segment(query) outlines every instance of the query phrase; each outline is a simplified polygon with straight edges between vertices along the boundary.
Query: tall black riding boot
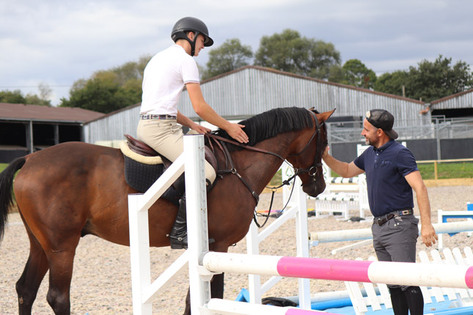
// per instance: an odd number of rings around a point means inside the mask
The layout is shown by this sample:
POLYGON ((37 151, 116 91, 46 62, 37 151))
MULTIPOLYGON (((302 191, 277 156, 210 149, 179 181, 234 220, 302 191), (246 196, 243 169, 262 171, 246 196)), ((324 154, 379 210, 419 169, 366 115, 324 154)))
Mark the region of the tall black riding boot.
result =
POLYGON ((170 243, 172 249, 187 249, 188 245, 187 240, 187 235, 186 212, 186 198, 185 193, 179 201, 179 207, 174 225, 173 226, 170 235, 170 243))

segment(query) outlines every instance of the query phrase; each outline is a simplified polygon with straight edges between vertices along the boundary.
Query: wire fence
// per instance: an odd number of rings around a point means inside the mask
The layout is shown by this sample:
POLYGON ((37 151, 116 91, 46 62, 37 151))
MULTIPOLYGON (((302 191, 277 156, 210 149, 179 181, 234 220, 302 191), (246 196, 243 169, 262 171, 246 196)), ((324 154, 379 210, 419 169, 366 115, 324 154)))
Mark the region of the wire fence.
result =
MULTIPOLYGON (((448 139, 473 138, 473 119, 456 119, 434 118, 432 124, 422 125, 410 125, 407 121, 399 125, 406 125, 404 126, 395 128, 399 135, 399 140, 428 139, 448 139)), ((328 129, 329 143, 341 143, 365 141, 361 134, 362 128, 362 122, 351 122, 341 122, 327 123, 328 129)))

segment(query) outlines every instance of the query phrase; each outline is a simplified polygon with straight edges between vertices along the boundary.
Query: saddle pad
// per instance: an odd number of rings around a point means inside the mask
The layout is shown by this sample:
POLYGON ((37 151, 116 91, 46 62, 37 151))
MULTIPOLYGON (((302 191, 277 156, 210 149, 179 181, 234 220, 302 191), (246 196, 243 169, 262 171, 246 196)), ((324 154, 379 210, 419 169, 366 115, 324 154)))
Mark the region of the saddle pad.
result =
POLYGON ((138 191, 143 193, 152 185, 163 172, 164 164, 147 164, 141 163, 132 159, 125 155, 125 178, 129 186, 138 191))
POLYGON ((159 156, 144 156, 137 153, 131 150, 128 145, 128 142, 125 141, 120 144, 120 149, 123 154, 127 157, 140 163, 150 165, 163 164, 163 159, 159 156))
MULTIPOLYGON (((161 176, 164 171, 164 164, 153 164, 155 165, 141 163, 134 160, 126 156, 124 157, 125 161, 125 177, 127 184, 138 192, 142 193, 146 192, 157 179, 161 176)), ((179 204, 179 200, 182 195, 182 192, 179 193, 172 184, 167 190, 163 193, 162 198, 166 199, 177 205, 179 204)))

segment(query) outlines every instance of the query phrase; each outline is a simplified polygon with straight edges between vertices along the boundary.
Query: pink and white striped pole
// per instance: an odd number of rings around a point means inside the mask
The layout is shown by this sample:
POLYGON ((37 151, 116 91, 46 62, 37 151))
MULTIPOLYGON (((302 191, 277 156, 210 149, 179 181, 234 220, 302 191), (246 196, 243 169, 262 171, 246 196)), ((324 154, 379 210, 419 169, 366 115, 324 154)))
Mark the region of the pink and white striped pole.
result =
POLYGON ((407 263, 397 262, 390 262, 347 260, 293 257, 235 254, 208 252, 203 259, 203 266, 212 272, 228 272, 243 273, 300 278, 363 282, 382 283, 400 285, 431 286, 457 288, 473 288, 473 266, 442 264, 407 263))

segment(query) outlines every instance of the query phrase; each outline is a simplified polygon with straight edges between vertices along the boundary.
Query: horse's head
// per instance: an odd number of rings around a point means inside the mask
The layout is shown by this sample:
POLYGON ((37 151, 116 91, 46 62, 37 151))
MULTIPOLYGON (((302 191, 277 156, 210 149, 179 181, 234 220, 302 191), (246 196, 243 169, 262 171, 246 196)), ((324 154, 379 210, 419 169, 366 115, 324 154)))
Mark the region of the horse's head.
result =
POLYGON ((322 155, 328 143, 327 140, 327 131, 325 121, 333 114, 334 110, 320 114, 312 109, 310 111, 314 120, 314 127, 301 130, 298 138, 292 146, 292 153, 286 159, 294 166, 296 173, 302 181, 303 191, 313 197, 314 197, 323 192, 325 188, 325 184, 322 167, 322 155))

